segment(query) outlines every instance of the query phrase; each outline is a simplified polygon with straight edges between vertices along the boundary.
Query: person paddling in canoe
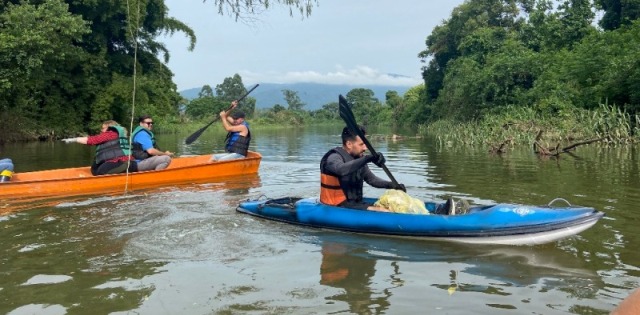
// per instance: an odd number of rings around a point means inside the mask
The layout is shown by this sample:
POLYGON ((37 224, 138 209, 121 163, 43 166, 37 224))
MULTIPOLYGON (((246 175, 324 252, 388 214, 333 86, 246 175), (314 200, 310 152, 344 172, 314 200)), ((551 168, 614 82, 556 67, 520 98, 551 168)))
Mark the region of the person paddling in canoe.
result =
MULTIPOLYGON (((385 157, 380 153, 369 155, 364 154, 367 148, 362 139, 345 126, 341 136, 343 145, 330 150, 324 155, 320 162, 321 178, 321 188, 320 201, 325 204, 348 208, 365 210, 388 211, 386 208, 375 206, 363 200, 363 181, 374 187, 406 191, 406 186, 381 179, 372 173, 367 164, 371 162, 378 166, 384 165, 385 157)), ((366 134, 364 128, 358 125, 362 134, 366 134)))
POLYGON ((106 120, 102 125, 101 133, 93 136, 71 138, 61 139, 66 143, 78 143, 96 146, 96 155, 91 167, 91 171, 94 176, 98 175, 115 174, 123 173, 127 171, 132 172, 137 172, 137 164, 131 155, 129 141, 127 135, 127 130, 115 121, 111 120, 106 120))
POLYGON ((136 160, 138 171, 157 170, 167 169, 171 161, 172 152, 160 150, 156 143, 155 136, 152 130, 154 125, 152 117, 148 115, 139 116, 139 126, 134 131, 132 136, 133 148, 132 154, 136 160))
POLYGON ((1 158, 0 161, 0 183, 5 182, 9 182, 11 179, 13 174, 14 168, 13 161, 9 158, 1 158))
POLYGON ((251 139, 251 133, 249 129, 249 125, 245 120, 245 113, 241 111, 236 111, 229 115, 229 113, 238 105, 238 101, 233 101, 232 105, 228 111, 221 111, 220 116, 224 129, 228 132, 225 147, 226 153, 214 154, 211 159, 213 161, 220 161, 238 159, 246 157, 251 139))

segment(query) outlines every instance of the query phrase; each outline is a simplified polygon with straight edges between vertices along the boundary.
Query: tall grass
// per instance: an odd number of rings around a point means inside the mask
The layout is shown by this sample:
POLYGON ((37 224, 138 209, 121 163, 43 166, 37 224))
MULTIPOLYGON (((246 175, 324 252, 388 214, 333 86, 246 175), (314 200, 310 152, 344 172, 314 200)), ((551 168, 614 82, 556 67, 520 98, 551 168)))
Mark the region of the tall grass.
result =
POLYGON ((640 141, 640 117, 636 115, 632 116, 617 107, 601 103, 595 110, 573 109, 560 111, 553 113, 542 113, 532 108, 511 106, 501 108, 485 114, 481 119, 464 122, 460 122, 449 120, 440 120, 433 123, 419 126, 419 133, 435 136, 442 144, 457 143, 470 145, 483 144, 498 144, 509 140, 511 145, 529 145, 533 143, 539 131, 543 131, 543 137, 546 141, 567 142, 604 138, 603 142, 610 144, 633 143, 640 141))

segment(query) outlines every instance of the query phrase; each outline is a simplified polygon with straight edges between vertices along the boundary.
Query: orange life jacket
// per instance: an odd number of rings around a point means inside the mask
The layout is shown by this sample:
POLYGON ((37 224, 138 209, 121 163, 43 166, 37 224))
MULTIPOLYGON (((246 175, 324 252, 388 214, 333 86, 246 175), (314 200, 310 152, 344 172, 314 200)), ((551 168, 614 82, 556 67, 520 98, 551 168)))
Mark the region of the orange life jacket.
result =
POLYGON ((341 179, 346 183, 341 183, 340 178, 334 174, 328 172, 325 168, 326 161, 331 154, 338 153, 345 162, 354 159, 341 147, 336 147, 325 154, 322 159, 320 164, 321 174, 320 202, 329 205, 337 205, 349 199, 344 187, 343 186, 347 187, 352 190, 351 195, 353 199, 362 199, 362 195, 356 192, 362 191, 362 183, 360 171, 341 179))
POLYGON ((329 205, 338 205, 348 199, 345 194, 340 185, 339 179, 337 177, 323 173, 321 173, 321 178, 320 201, 321 203, 329 205))

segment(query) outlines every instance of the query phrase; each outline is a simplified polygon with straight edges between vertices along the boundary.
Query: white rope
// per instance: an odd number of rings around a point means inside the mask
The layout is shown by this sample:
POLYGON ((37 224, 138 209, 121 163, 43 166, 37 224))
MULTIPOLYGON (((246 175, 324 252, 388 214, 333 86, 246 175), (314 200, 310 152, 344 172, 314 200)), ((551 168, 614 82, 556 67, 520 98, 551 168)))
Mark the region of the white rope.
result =
MULTIPOLYGON (((129 132, 129 148, 130 154, 133 148, 132 141, 133 125, 135 113, 136 87, 137 67, 137 50, 138 46, 137 43, 139 28, 140 0, 136 0, 137 6, 135 25, 135 34, 132 28, 130 6, 129 0, 127 0, 127 11, 128 27, 130 35, 133 40, 134 52, 133 77, 132 101, 131 112, 131 118, 129 132)), ((130 158, 127 162, 126 176, 125 181, 124 194, 128 193, 129 173, 129 168, 131 164, 130 158)))

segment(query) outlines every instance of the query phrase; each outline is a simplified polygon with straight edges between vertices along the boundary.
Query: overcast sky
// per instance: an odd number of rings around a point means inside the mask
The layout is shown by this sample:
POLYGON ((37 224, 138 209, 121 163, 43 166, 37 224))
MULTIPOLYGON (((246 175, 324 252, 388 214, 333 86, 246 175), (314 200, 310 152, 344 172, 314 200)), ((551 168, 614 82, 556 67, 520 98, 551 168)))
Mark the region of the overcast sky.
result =
POLYGON ((287 7, 276 6, 258 15, 253 23, 237 22, 231 17, 218 15, 212 1, 192 0, 166 0, 170 15, 190 26, 196 32, 197 42, 194 51, 188 52, 188 40, 181 32, 160 40, 169 48, 171 58, 168 65, 175 75, 174 80, 178 86, 178 90, 201 87, 207 83, 213 87, 236 73, 240 74, 244 84, 311 82, 337 84, 371 84, 413 86, 422 82, 420 72, 422 65, 417 55, 426 48, 425 40, 434 27, 450 17, 453 8, 461 4, 464 0, 320 0, 310 16, 303 19, 296 11, 291 18, 287 7), (406 77, 396 78, 387 74, 398 74, 406 77))

